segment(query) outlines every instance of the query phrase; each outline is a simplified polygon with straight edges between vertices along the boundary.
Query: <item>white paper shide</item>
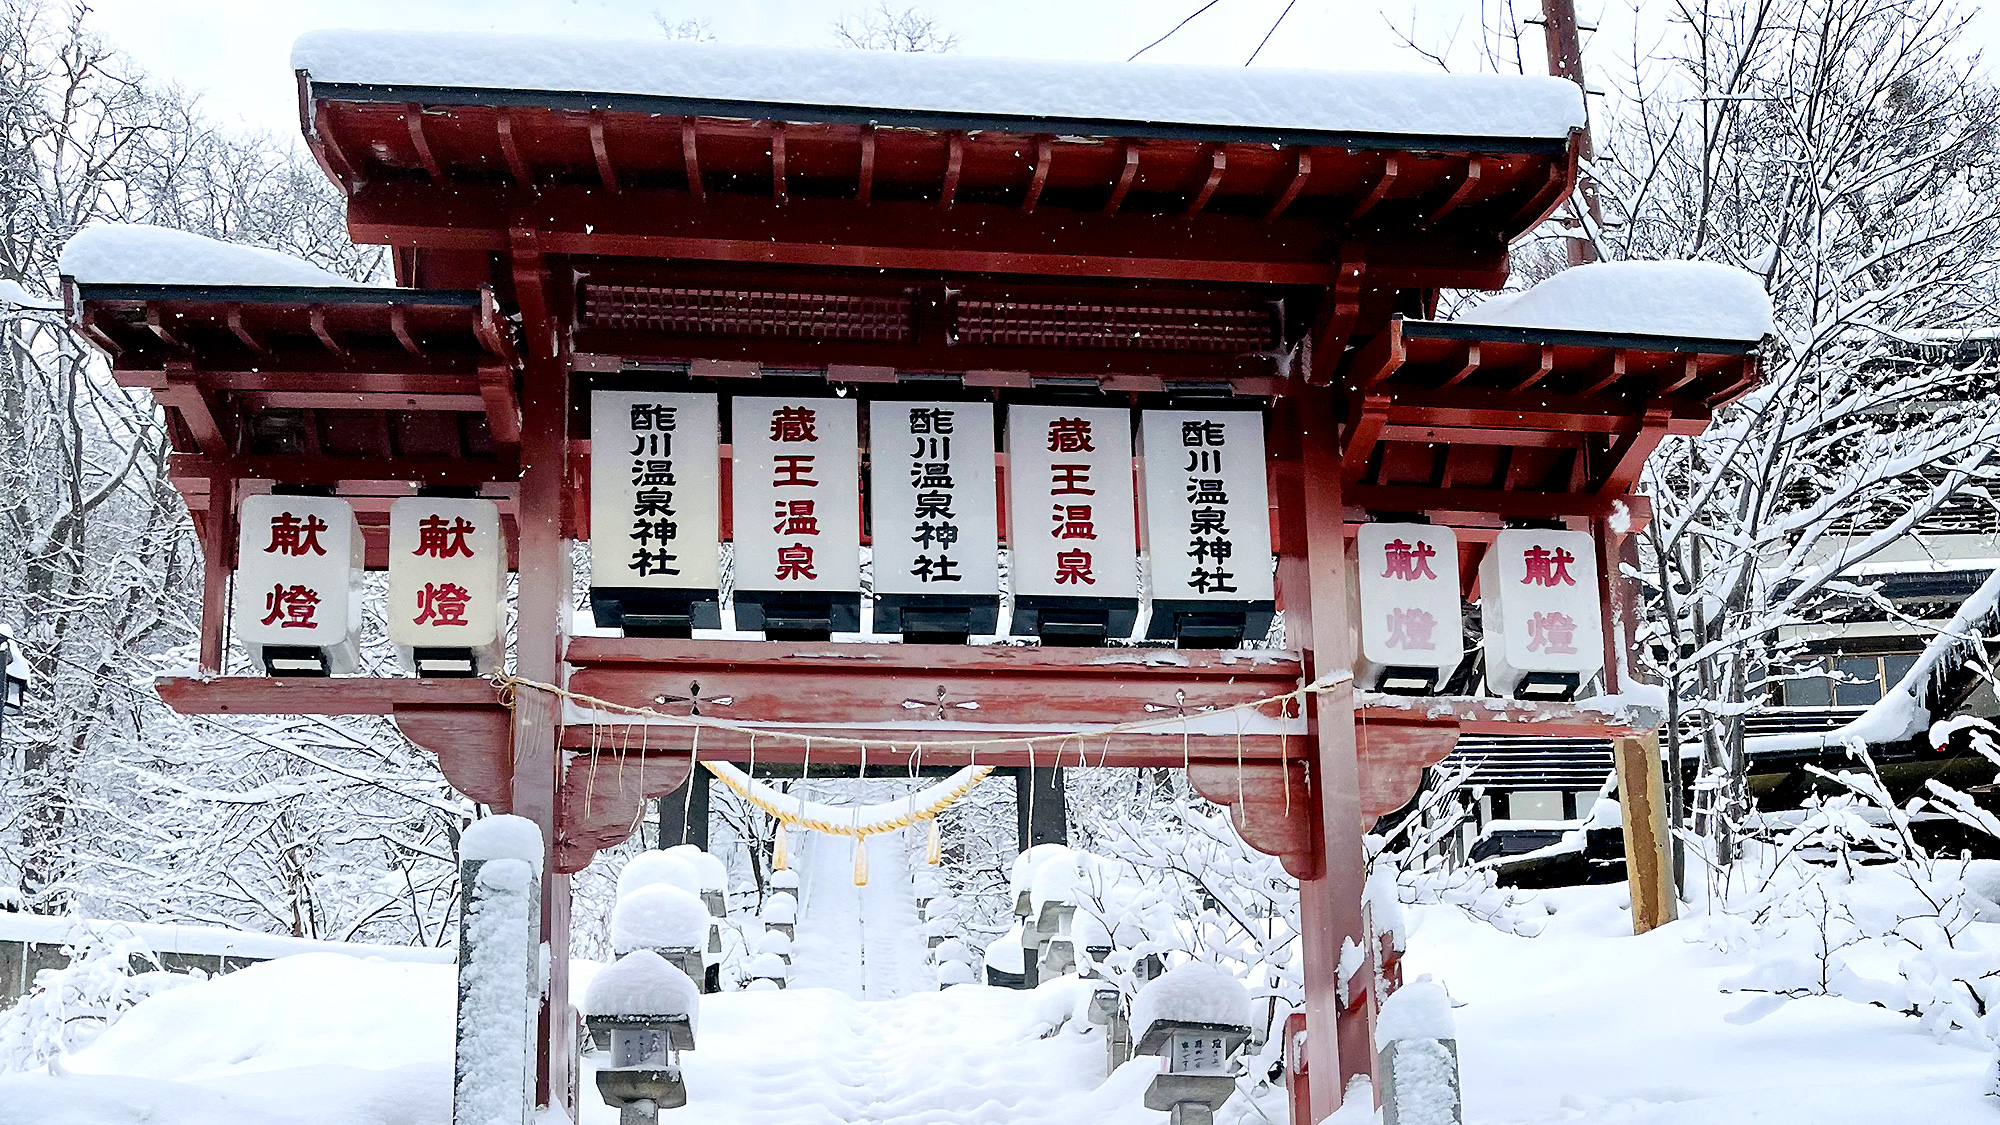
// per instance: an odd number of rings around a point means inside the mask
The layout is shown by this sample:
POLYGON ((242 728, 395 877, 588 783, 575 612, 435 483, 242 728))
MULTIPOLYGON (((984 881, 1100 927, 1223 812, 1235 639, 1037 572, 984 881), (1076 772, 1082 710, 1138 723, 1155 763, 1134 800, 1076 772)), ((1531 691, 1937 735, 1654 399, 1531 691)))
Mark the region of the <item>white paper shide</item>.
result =
POLYGON ((1489 687, 1495 695, 1511 695, 1536 673, 1576 677, 1579 688, 1603 668, 1604 644, 1595 542, 1589 534, 1574 531, 1511 529, 1500 532, 1482 564, 1480 576, 1489 687))
POLYGON ((239 509, 239 536, 235 594, 235 635, 264 670, 274 675, 348 673, 357 669, 360 616, 359 588, 365 559, 360 528, 349 502, 335 497, 262 495, 244 498, 239 509))
POLYGON ((738 397, 732 400, 733 512, 736 588, 740 592, 859 592, 860 505, 857 409, 854 399, 802 397, 738 397))
POLYGON ((497 667, 504 656, 503 607, 507 561, 501 514, 496 502, 474 498, 405 497, 391 505, 386 615, 388 635, 406 667, 419 670, 415 650, 451 650, 450 661, 468 661, 464 675, 497 667))
POLYGON ((1129 411, 1109 408, 1013 405, 1008 409, 1007 438, 1011 578, 1016 596, 1132 599, 1137 597, 1136 539, 1129 411))
POLYGON ((1426 524, 1373 522, 1362 525, 1357 531, 1355 555, 1359 607, 1357 676, 1364 687, 1376 688, 1391 669, 1433 672, 1432 687, 1443 686, 1463 657, 1463 619, 1457 535, 1451 528, 1426 524))

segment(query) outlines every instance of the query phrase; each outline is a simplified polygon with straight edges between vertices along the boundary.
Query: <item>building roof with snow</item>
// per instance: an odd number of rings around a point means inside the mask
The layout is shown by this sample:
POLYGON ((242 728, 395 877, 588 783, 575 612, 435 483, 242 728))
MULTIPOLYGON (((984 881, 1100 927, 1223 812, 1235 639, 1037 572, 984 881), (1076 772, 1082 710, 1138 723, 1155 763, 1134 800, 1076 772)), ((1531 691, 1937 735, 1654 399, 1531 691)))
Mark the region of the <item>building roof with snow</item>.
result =
POLYGON ((986 58, 891 52, 729 46, 685 41, 389 31, 322 31, 305 34, 295 44, 291 61, 320 95, 410 103, 535 104, 568 109, 624 109, 757 120, 810 120, 952 129, 1022 130, 1116 136, 1137 127, 1149 136, 1295 143, 1390 137, 1476 139, 1487 145, 1528 142, 1560 148, 1585 119, 1577 86, 1556 78, 1392 72, 1350 72, 986 58))

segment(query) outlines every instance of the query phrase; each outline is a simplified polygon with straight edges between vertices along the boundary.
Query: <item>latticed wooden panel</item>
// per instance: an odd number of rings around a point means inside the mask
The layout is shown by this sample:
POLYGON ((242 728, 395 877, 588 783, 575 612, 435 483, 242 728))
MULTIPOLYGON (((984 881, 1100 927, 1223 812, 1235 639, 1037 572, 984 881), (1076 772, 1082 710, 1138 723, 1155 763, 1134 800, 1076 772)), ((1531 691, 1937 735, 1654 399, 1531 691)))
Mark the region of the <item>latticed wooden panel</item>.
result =
POLYGON ((776 292, 711 288, 587 285, 583 320, 589 328, 654 331, 678 334, 828 340, 850 340, 898 343, 912 339, 912 300, 906 296, 776 292))
POLYGON ((1275 308, 1159 307, 1088 304, 1030 303, 967 300, 958 302, 956 324, 958 342, 970 345, 1126 349, 1239 354, 1270 350, 1275 346, 1279 324, 1275 308))

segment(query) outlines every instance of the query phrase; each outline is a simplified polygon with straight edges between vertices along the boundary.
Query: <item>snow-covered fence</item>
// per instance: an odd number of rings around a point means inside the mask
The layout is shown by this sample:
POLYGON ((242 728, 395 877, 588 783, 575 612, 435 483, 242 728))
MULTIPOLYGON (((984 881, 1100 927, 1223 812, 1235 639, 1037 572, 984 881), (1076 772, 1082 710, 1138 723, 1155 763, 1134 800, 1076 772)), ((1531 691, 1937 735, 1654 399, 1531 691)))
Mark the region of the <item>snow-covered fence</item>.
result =
POLYGON ((1383 1083, 1383 1125, 1461 1125, 1462 1113, 1458 1056, 1449 999, 1441 986, 1424 979, 1397 990, 1381 1005, 1375 1033, 1383 1083))
POLYGON ((585 1020, 593 1041, 607 1044, 610 1054, 609 1065, 598 1068, 595 1080, 604 1102, 620 1110, 620 1125, 655 1125, 659 1110, 685 1106, 687 1099, 679 1062, 679 1052, 694 1049, 701 988, 687 974, 650 950, 628 952, 594 979, 585 996, 585 1020))
POLYGON ((156 969, 176 973, 225 974, 260 962, 303 953, 330 952, 400 961, 451 962, 452 950, 423 947, 325 941, 219 927, 91 919, 0 910, 0 1010, 32 991, 41 972, 63 970, 80 950, 115 943, 130 942, 130 972, 141 973, 156 969))
POLYGON ((461 837, 461 935, 459 951, 453 1125, 527 1125, 534 1111, 535 1034, 541 991, 542 961, 539 938, 543 839, 535 823, 519 816, 495 816, 476 822, 461 837))

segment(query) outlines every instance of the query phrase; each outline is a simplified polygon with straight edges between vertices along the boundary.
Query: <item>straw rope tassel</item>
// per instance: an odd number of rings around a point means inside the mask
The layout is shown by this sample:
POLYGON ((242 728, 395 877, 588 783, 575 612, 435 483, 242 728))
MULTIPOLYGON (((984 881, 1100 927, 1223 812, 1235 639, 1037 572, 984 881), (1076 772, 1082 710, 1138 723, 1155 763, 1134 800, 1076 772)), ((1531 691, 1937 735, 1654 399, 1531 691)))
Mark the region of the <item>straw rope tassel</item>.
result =
POLYGON ((855 854, 853 880, 855 887, 867 886, 869 875, 866 837, 859 831, 858 815, 855 824, 854 839, 855 854))
POLYGON ((772 864, 774 871, 788 871, 788 862, 787 843, 788 827, 784 821, 780 820, 777 827, 773 849, 772 864))
POLYGON ((929 819, 928 835, 925 859, 927 866, 939 866, 942 860, 941 832, 938 818, 934 816, 929 819))

